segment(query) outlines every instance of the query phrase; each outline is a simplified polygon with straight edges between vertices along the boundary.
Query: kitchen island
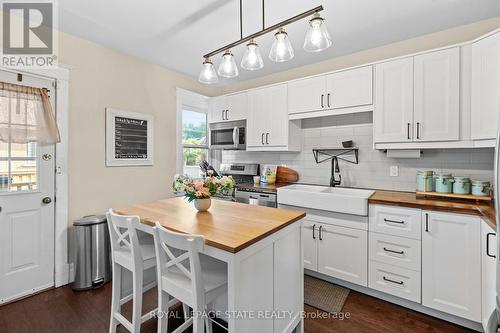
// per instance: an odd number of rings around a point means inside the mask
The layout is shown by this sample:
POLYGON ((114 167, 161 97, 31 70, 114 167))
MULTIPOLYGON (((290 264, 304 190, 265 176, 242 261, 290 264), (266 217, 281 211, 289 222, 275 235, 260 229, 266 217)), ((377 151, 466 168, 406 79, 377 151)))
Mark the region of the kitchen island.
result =
POLYGON ((125 208, 117 209, 118 213, 126 215, 138 215, 145 226, 144 231, 151 232, 155 221, 159 221, 161 225, 170 230, 177 232, 201 235, 205 237, 205 246, 203 253, 227 263, 228 281, 227 299, 218 302, 217 311, 222 303, 224 308, 220 315, 222 319, 227 320, 229 332, 291 332, 297 327, 297 332, 303 332, 303 321, 301 316, 303 308, 303 270, 301 220, 306 214, 298 211, 257 206, 217 200, 212 200, 212 206, 208 212, 199 212, 182 198, 172 198, 148 203, 140 204, 125 208))

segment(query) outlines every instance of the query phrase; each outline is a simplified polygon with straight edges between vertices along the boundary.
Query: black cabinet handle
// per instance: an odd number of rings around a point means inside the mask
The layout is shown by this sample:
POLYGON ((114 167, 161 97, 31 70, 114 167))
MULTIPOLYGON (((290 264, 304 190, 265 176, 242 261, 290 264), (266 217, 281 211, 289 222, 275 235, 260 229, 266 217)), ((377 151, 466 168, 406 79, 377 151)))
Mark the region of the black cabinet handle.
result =
POLYGON ((322 227, 324 226, 320 226, 319 229, 319 240, 323 240, 322 237, 322 227))
POLYGON ((316 239, 315 233, 315 229, 316 225, 315 223, 312 227, 312 238, 315 239, 316 239))
POLYGON ((383 250, 387 252, 398 254, 404 254, 404 251, 397 251, 389 249, 388 249, 385 247, 383 247, 383 250))
POLYGON ((416 138, 419 139, 420 139, 420 124, 421 123, 417 122, 417 129, 416 138))
POLYGON ((384 221, 390 223, 402 224, 406 223, 404 221, 400 221, 392 220, 384 218, 384 221))
POLYGON ((426 215, 425 226, 425 231, 428 232, 429 232, 429 215, 428 213, 424 214, 426 215))
POLYGON ((263 146, 264 144, 264 133, 262 133, 261 140, 263 146))
POLYGON ((412 139, 410 137, 411 123, 408 123, 407 126, 407 138, 408 140, 412 139))
POLYGON ((229 120, 228 115, 228 111, 230 110, 225 110, 225 120, 229 120))
POLYGON ((384 276, 383 275, 383 280, 389 282, 400 285, 402 285, 405 283, 402 281, 397 281, 387 278, 384 276))
POLYGON ((330 93, 328 93, 327 96, 327 106, 330 107, 330 93))
POLYGON ((269 137, 269 133, 266 133, 266 144, 269 144, 269 139, 268 141, 269 137))
POLYGON ((221 111, 222 116, 222 120, 226 120, 224 118, 224 110, 221 111))
POLYGON ((496 258, 496 255, 491 255, 489 252, 489 242, 490 236, 495 235, 495 233, 487 233, 486 236, 486 253, 489 257, 494 258, 496 258))
POLYGON ((321 108, 324 108, 324 94, 321 94, 321 108))

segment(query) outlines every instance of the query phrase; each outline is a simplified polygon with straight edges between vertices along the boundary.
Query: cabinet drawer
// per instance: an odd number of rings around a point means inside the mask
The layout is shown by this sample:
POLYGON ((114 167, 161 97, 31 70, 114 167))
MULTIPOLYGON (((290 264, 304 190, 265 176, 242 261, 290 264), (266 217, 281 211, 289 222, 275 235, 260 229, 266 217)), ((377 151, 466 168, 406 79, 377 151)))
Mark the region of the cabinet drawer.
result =
POLYGON ((369 233, 369 256, 370 260, 374 260, 379 262, 417 271, 421 271, 421 241, 407 238, 391 236, 372 232, 369 233))
POLYGON ((369 230, 380 233, 416 239, 421 239, 421 210, 417 209, 395 207, 380 205, 370 205, 369 210, 369 230))
POLYGON ((389 265, 370 260, 369 263, 369 287, 376 290, 380 291, 418 303, 421 303, 421 276, 419 272, 389 265))

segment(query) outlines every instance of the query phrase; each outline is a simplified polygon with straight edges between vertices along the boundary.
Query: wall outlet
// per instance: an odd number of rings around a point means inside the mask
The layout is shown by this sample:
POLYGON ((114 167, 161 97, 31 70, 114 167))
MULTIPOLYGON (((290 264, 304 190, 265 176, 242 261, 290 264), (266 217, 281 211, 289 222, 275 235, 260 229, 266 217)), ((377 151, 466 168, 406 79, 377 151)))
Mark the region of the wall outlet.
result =
POLYGON ((399 166, 391 166, 390 169, 390 176, 393 177, 398 177, 399 175, 399 166))

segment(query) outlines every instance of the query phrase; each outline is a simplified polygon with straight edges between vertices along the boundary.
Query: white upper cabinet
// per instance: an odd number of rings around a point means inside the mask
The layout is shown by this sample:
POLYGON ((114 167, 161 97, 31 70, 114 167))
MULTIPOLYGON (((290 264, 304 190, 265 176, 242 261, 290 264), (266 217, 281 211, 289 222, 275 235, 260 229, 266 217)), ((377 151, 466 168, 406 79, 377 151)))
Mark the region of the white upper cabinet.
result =
POLYGON ((229 95, 220 96, 212 98, 209 102, 210 121, 211 123, 220 122, 242 120, 247 118, 248 110, 247 92, 242 92, 244 93, 240 93, 229 95))
POLYGON ((375 107, 373 119, 374 121, 374 142, 411 142, 413 139, 412 123, 413 125, 413 58, 411 57, 378 64, 375 67, 375 107))
POLYGON ((472 139, 478 140, 483 139, 492 139, 496 138, 498 126, 500 118, 500 32, 477 41, 472 44, 472 85, 471 108, 471 129, 472 139))
POLYGON ((288 113, 293 114, 321 110, 325 108, 326 98, 326 81, 324 76, 318 76, 316 77, 309 78, 293 81, 288 83, 288 113))
POLYGON ((422 305, 477 322, 481 322, 481 273, 480 250, 480 218, 473 216, 424 211, 422 217, 422 305))
POLYGON ((292 81, 288 83, 288 111, 292 119, 306 118, 347 113, 367 111, 371 111, 373 103, 372 93, 373 81, 373 67, 370 65, 363 67, 341 71, 326 75, 292 81))
POLYGON ((373 70, 371 65, 359 68, 337 72, 326 76, 326 107, 334 109, 341 108, 346 108, 373 104, 372 92, 373 82, 373 70))
POLYGON ((460 51, 458 47, 424 54, 414 57, 414 126, 415 130, 414 141, 446 141, 459 140, 460 114, 459 106, 460 72, 460 51))
POLYGON ((298 150, 300 147, 300 135, 298 132, 298 125, 288 120, 287 103, 287 84, 280 84, 253 90, 248 93, 248 110, 247 133, 247 150, 258 151, 281 151, 298 150))

